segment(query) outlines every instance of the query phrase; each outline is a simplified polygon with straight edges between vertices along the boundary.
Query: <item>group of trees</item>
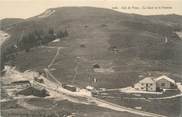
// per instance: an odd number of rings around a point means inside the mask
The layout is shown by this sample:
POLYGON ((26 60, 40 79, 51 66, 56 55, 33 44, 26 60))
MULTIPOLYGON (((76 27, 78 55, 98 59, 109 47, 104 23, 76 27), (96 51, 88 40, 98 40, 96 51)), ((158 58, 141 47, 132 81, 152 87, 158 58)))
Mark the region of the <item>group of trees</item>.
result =
POLYGON ((23 50, 21 49, 26 50, 27 53, 31 48, 32 48, 36 46, 43 45, 48 43, 52 41, 57 38, 62 38, 68 36, 68 34, 67 30, 63 31, 61 31, 55 32, 53 28, 49 28, 48 31, 39 30, 35 30, 23 36, 22 39, 21 38, 18 42, 18 46, 21 50, 23 50))
POLYGON ((39 30, 36 29, 28 33, 23 34, 23 36, 18 39, 16 44, 12 44, 7 47, 1 51, 1 56, 0 63, 1 63, 0 65, 2 70, 4 67, 4 65, 5 61, 9 61, 9 62, 13 61, 13 60, 15 57, 18 51, 22 50, 26 50, 24 51, 29 52, 30 49, 34 47, 46 44, 56 39, 56 38, 60 38, 60 39, 68 36, 68 32, 67 30, 61 31, 63 30, 56 31, 55 32, 53 28, 49 28, 48 30, 39 29, 39 30))

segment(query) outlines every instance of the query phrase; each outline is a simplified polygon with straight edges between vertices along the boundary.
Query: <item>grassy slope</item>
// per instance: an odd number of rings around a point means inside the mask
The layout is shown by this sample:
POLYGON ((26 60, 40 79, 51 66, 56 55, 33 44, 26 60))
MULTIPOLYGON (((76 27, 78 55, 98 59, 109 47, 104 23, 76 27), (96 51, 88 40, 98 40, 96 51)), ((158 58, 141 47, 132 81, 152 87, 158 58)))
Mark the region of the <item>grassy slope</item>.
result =
POLYGON ((170 95, 174 95, 179 92, 172 91, 166 92, 166 93, 162 95, 158 95, 144 94, 140 96, 136 96, 135 94, 127 94, 118 92, 110 91, 112 92, 104 92, 98 96, 98 98, 102 98, 111 102, 128 107, 134 108, 137 107, 142 107, 142 110, 145 111, 156 113, 164 115, 171 117, 176 117, 180 115, 181 109, 181 97, 171 99, 161 100, 154 100, 148 99, 146 98, 155 97, 165 97, 170 95), (138 98, 145 97, 145 99, 140 99, 138 98), (130 99, 132 98, 137 98, 135 99, 130 99), (105 95, 103 94, 105 93, 105 95), (114 98, 111 98, 112 97, 114 98))
POLYGON ((88 105, 73 103, 65 100, 61 101, 57 101, 45 99, 32 99, 27 101, 29 103, 32 105, 33 105, 44 108, 45 109, 39 110, 30 110, 19 108, 16 109, 12 107, 10 108, 2 109, 1 112, 3 117, 7 117, 11 116, 14 117, 15 115, 20 116, 26 115, 28 117, 44 117, 46 116, 57 117, 59 114, 60 116, 66 114, 70 115, 71 113, 75 113, 76 116, 74 117, 94 117, 92 116, 99 117, 137 117, 142 117, 137 115, 136 115, 125 112, 121 112, 113 111, 108 109, 102 108, 92 105, 88 105))
MULTIPOLYGON (((62 41, 55 44, 49 44, 53 45, 65 47, 60 53, 54 66, 57 70, 52 72, 60 81, 67 82, 71 82, 74 72, 74 68, 76 65, 76 56, 82 57, 79 61, 79 73, 75 83, 80 86, 85 86, 91 83, 88 78, 89 74, 97 78, 98 82, 94 85, 97 87, 124 87, 132 84, 138 80, 138 74, 142 74, 147 71, 157 71, 180 74, 182 56, 180 52, 182 45, 182 43, 174 34, 171 27, 157 22, 154 23, 144 16, 132 15, 124 14, 110 10, 103 9, 89 8, 83 8, 58 8, 54 14, 46 18, 39 18, 35 17, 28 19, 28 21, 19 26, 22 30, 25 25, 28 32, 31 28, 30 25, 26 25, 26 23, 33 25, 29 22, 33 22, 41 24, 46 24, 47 27, 54 27, 55 30, 62 29, 67 29, 69 33, 69 37, 62 39, 62 41), (112 67, 115 71, 114 73, 108 74, 95 73, 91 70, 93 63, 99 63, 103 68, 108 68, 112 67), (116 55, 112 50, 111 52, 111 47, 117 47, 119 51, 116 55), (166 45, 164 42, 164 36, 168 37, 169 41, 166 45), (85 44, 85 48, 80 47, 80 44, 85 44)), ((37 48, 28 53, 20 53, 16 59, 16 65, 23 70, 35 68, 37 69, 46 67, 57 50, 52 49, 43 49, 37 48)))

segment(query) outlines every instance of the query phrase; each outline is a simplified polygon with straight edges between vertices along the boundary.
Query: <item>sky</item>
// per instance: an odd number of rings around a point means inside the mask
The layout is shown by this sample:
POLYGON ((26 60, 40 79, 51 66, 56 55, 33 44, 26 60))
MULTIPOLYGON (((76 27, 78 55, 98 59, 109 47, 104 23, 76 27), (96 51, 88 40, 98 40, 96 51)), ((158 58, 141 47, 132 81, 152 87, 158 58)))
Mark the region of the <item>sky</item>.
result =
POLYGON ((182 15, 182 0, 0 0, 0 19, 5 18, 28 18, 39 14, 49 8, 61 7, 78 6, 87 6, 96 7, 107 8, 123 12, 129 13, 133 13, 145 15, 149 15, 166 14, 173 14, 173 13, 177 14, 182 15))

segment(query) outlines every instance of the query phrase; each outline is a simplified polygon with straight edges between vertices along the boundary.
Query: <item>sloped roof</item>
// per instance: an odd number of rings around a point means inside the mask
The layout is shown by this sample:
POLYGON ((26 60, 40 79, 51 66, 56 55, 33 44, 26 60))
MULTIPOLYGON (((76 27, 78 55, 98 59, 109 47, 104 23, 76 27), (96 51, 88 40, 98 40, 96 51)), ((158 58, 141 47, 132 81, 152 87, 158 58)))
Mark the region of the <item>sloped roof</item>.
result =
POLYGON ((155 79, 155 81, 160 81, 158 80, 164 79, 170 82, 175 84, 175 81, 172 79, 164 75, 161 76, 155 79))
POLYGON ((27 80, 21 80, 19 81, 15 81, 11 83, 14 84, 25 84, 26 83, 30 84, 31 83, 27 80))
POLYGON ((155 82, 152 77, 147 77, 145 78, 138 82, 143 83, 154 83, 155 82))

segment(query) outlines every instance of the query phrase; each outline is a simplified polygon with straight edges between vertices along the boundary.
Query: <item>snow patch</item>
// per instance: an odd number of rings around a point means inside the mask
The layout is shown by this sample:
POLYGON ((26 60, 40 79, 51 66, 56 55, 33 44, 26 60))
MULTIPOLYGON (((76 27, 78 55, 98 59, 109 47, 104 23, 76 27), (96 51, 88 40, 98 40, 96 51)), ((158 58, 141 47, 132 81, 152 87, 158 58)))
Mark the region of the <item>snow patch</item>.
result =
POLYGON ((54 13, 56 11, 54 10, 48 10, 46 11, 42 14, 37 17, 41 18, 45 18, 48 17, 54 13))
POLYGON ((58 42, 61 40, 59 38, 54 40, 51 42, 55 42, 53 43, 58 42))
POLYGON ((95 68, 94 71, 100 73, 113 73, 115 71, 111 68, 95 68))
POLYGON ((176 33, 182 40, 182 32, 176 32, 176 33))

